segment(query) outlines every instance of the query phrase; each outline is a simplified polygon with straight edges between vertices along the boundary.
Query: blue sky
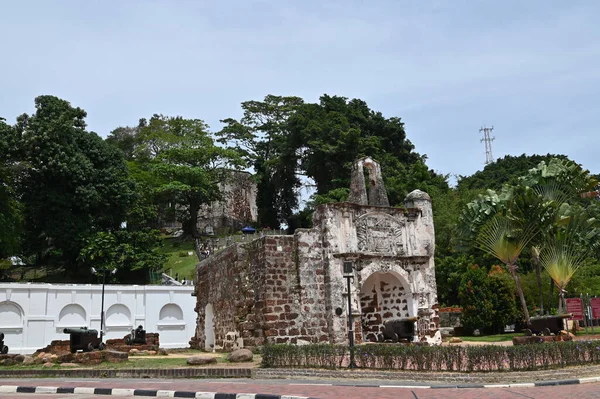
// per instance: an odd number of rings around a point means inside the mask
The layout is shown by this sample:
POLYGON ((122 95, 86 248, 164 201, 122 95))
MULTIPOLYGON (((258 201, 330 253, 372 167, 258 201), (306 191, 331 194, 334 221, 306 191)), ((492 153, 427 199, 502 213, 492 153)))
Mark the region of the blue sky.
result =
POLYGON ((0 115, 12 122, 19 113, 32 112, 35 95, 53 94, 87 110, 89 128, 104 137, 115 127, 136 124, 139 118, 158 113, 203 119, 216 131, 222 118, 241 116, 240 102, 261 99, 267 94, 296 95, 314 103, 322 93, 364 99, 373 110, 404 119, 407 134, 419 153, 428 154, 428 166, 443 173, 469 175, 484 167, 485 153, 479 129, 482 125, 494 126, 493 156, 528 154, 564 153, 595 173, 600 173, 599 101, 600 83, 600 1, 503 1, 463 0, 431 1, 377 0, 218 1, 88 0, 0 0, 0 115))

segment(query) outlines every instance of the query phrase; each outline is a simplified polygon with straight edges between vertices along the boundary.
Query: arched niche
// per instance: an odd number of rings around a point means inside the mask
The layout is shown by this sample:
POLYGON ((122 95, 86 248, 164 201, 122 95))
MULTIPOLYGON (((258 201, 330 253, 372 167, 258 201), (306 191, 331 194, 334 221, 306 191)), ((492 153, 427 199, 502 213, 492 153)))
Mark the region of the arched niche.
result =
POLYGON ((364 340, 373 342, 377 341, 378 336, 383 330, 385 321, 390 319, 403 318, 411 316, 411 311, 410 296, 407 290, 407 285, 401 276, 393 272, 375 272, 368 277, 362 284, 360 293, 361 315, 362 328, 364 340))
POLYGON ((69 304, 62 308, 59 314, 58 323, 58 327, 83 327, 87 326, 87 320, 86 313, 85 309, 81 306, 77 304, 69 304))
POLYGON ((23 326, 23 312, 21 307, 17 303, 9 301, 0 302, 0 328, 19 328, 23 326))
POLYGON ((163 306, 159 313, 159 320, 162 322, 170 322, 183 321, 183 312, 180 306, 175 304, 171 303, 163 306))
POLYGON ((210 351, 214 350, 215 341, 214 324, 214 312, 213 305, 209 303, 205 308, 205 350, 210 351))
POLYGON ((131 312, 128 307, 122 304, 115 304, 110 306, 106 312, 105 317, 107 327, 131 327, 132 323, 131 312))

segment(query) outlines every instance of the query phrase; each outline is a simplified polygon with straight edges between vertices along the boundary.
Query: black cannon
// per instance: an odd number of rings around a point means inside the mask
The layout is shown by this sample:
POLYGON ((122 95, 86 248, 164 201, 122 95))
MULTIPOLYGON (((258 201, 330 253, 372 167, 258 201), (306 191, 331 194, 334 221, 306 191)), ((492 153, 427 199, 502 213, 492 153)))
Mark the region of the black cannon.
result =
POLYGON ((535 335, 541 335, 548 336, 552 334, 558 335, 560 331, 565 329, 563 320, 574 317, 572 314, 562 314, 560 315, 531 317, 528 325, 523 326, 523 333, 528 336, 535 335))
POLYGON ((1 333, 0 331, 0 354, 7 354, 9 349, 8 346, 4 345, 4 333, 1 333))
POLYGON ((146 344, 146 330, 143 329, 143 326, 139 325, 137 328, 132 330, 130 334, 126 337, 125 341, 127 345, 140 344, 146 344))
POLYGON ((70 352, 74 353, 81 349, 84 352, 90 352, 95 349, 104 350, 106 346, 105 345, 98 336, 98 331, 94 329, 88 329, 86 326, 81 328, 66 328, 62 331, 66 334, 70 334, 70 352))
POLYGON ((415 333, 415 322, 419 320, 418 316, 413 317, 389 319, 384 322, 384 329, 378 336, 378 342, 384 342, 390 339, 394 344, 402 340, 413 341, 415 333))

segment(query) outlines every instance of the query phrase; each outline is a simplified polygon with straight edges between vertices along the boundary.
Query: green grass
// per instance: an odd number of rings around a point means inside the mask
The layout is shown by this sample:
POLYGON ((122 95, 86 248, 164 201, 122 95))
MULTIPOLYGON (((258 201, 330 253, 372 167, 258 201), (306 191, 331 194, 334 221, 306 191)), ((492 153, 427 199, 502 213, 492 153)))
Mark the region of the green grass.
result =
POLYGON ((171 237, 167 237, 163 239, 163 244, 159 252, 166 254, 168 258, 163 270, 164 273, 168 274, 172 277, 178 276, 180 280, 184 278, 187 280, 192 280, 195 275, 195 268, 198 262, 198 259, 195 252, 193 244, 191 240, 184 241, 171 237), (192 253, 192 255, 188 255, 188 253, 192 253))
POLYGON ((460 337, 463 341, 474 342, 499 342, 512 341, 513 337, 518 336, 523 336, 523 333, 505 333, 507 334, 502 334, 483 336, 464 336, 460 337))
POLYGON ((588 331, 587 335, 585 330, 585 329, 580 330, 576 332, 576 336, 586 336, 586 335, 592 336, 596 336, 600 335, 600 327, 596 326, 594 327, 594 331, 592 334, 592 328, 590 327, 588 327, 588 331))

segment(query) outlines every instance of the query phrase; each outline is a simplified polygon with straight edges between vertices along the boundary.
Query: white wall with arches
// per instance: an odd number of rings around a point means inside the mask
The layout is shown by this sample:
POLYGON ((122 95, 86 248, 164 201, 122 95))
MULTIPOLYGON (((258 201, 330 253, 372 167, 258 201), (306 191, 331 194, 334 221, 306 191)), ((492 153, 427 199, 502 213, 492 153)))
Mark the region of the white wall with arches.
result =
MULTIPOLYGON (((100 330, 100 322, 102 291, 102 285, 35 284, 11 283, 0 283, 0 331, 5 334, 5 345, 9 346, 9 353, 31 353, 48 345, 51 341, 68 339, 70 335, 62 333, 65 327, 86 327, 100 330)), ((187 348, 196 328, 195 297, 191 297, 193 286, 148 286, 126 285, 106 285, 104 299, 105 325, 105 339, 121 338, 141 324, 147 332, 160 333, 160 346, 166 348, 187 348)))

